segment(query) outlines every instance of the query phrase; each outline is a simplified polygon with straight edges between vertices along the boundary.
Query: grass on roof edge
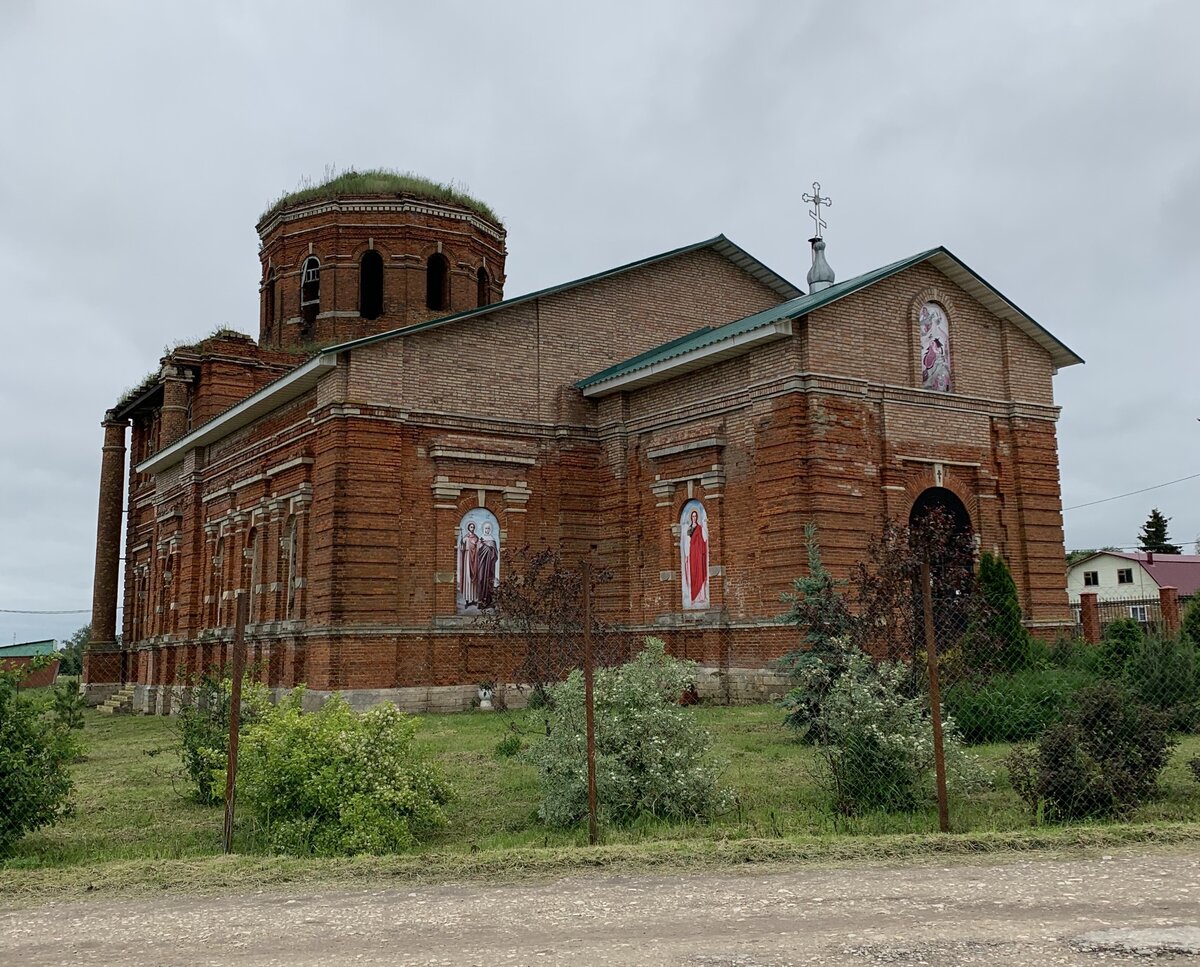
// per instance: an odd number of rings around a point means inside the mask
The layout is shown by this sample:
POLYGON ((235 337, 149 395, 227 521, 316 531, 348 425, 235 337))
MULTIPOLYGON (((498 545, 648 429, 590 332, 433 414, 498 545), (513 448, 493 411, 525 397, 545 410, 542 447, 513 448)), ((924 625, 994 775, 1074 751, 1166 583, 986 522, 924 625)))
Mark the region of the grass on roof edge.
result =
POLYGON ((411 195, 424 200, 452 204, 472 210, 501 226, 504 224, 490 206, 470 194, 463 185, 437 182, 412 173, 383 168, 363 171, 348 170, 339 174, 327 173, 326 179, 317 184, 305 183, 297 190, 283 194, 268 206, 260 218, 260 223, 285 208, 318 200, 377 194, 411 195))

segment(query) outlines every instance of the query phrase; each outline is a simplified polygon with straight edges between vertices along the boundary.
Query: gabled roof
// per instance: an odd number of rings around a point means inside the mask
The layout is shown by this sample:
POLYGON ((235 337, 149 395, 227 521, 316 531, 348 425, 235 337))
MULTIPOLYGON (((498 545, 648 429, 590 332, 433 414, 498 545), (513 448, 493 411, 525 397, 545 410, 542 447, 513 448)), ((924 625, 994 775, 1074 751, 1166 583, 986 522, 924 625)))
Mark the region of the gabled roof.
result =
POLYGON ((0 645, 0 658, 32 657, 53 654, 55 650, 55 640, 43 640, 0 645))
POLYGON ((576 383, 586 396, 598 396, 676 375, 748 349, 752 345, 784 336, 791 332, 792 321, 879 282, 925 261, 930 262, 995 315, 1012 323, 1046 349, 1057 368, 1082 363, 1082 359, 944 247, 937 247, 876 269, 809 295, 802 295, 780 305, 717 328, 704 327, 684 338, 675 340, 592 375, 576 383))
POLYGON ((1173 587, 1177 589, 1180 596, 1187 597, 1200 593, 1200 555, 1173 555, 1156 553, 1152 555, 1139 551, 1135 552, 1107 551, 1102 550, 1074 562, 1070 568, 1074 569, 1100 556, 1111 556, 1138 563, 1160 587, 1173 587))
POLYGON ((800 289, 749 254, 722 234, 709 239, 628 263, 581 278, 480 307, 437 318, 421 323, 372 335, 330 347, 326 352, 339 352, 471 319, 558 294, 674 258, 707 249, 713 250, 787 300, 803 295, 800 289))
POLYGON ((800 289, 759 261, 722 234, 706 240, 648 257, 578 279, 498 302, 328 347, 306 362, 195 429, 136 466, 139 473, 155 473, 175 465, 193 448, 213 442, 307 392, 329 370, 336 366, 337 355, 342 352, 464 321, 551 296, 687 254, 709 249, 722 256, 788 301, 802 294, 800 289))

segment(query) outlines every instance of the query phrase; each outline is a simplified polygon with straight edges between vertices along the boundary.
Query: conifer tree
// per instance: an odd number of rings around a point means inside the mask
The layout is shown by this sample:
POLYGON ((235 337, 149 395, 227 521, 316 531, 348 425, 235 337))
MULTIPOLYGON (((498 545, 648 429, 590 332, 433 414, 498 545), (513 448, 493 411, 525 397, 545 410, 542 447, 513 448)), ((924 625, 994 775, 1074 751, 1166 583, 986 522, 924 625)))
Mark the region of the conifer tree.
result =
POLYGON ((1138 537, 1141 551, 1165 554, 1181 554, 1181 547, 1170 542, 1168 537, 1167 528, 1168 522, 1172 519, 1162 514, 1158 508, 1153 508, 1138 537))
POLYGON ((1028 667, 1032 659, 1030 636, 1022 622, 1022 613, 1016 586, 1010 571, 1002 557, 985 551, 981 556, 978 577, 979 587, 987 606, 986 625, 993 645, 999 649, 996 658, 1006 670, 1017 670, 1028 667))

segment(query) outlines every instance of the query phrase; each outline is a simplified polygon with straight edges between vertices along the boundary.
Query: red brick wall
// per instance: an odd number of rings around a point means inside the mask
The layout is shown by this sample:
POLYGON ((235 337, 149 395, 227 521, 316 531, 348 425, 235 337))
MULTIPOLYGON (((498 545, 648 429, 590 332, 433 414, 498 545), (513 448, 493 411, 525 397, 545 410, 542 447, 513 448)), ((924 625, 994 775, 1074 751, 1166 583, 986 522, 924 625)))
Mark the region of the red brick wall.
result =
POLYGON ((774 625, 783 594, 805 567, 804 523, 817 523, 825 562, 839 575, 859 560, 885 517, 905 520, 920 491, 938 482, 961 497, 983 547, 998 549, 1011 564, 1028 620, 1041 627, 1068 623, 1050 361, 1043 351, 928 266, 919 266, 797 321, 793 337, 657 385, 599 400, 584 400, 573 381, 703 325, 718 325, 777 303, 779 297, 710 251, 702 251, 523 305, 352 351, 314 391, 152 480, 131 485, 126 628, 153 629, 126 639, 179 651, 173 660, 145 664, 141 676, 220 658, 239 587, 255 593, 251 636, 274 683, 330 688, 455 684, 502 675, 513 650, 454 612, 454 538, 464 512, 485 505, 499 520, 504 548, 561 543, 572 556, 594 545, 615 578, 602 589, 598 608, 606 619, 661 634, 674 652, 712 665, 758 666, 795 646, 796 631, 774 625), (681 613, 676 525, 690 487, 709 509, 713 609, 707 614, 681 613), (950 396, 920 390, 916 308, 936 297, 949 312, 956 393, 950 396), (285 528, 296 521, 300 581, 288 589, 285 528))
POLYGON ((502 300, 506 252, 504 228, 486 219, 455 207, 423 202, 415 205, 384 197, 300 205, 260 226, 263 279, 260 313, 260 342, 271 347, 306 342, 325 344, 353 339, 478 306, 477 270, 485 268, 491 280, 488 303, 502 300), (372 321, 359 316, 360 266, 363 255, 373 248, 383 259, 384 302, 382 315, 372 321), (303 264, 311 254, 320 260, 320 312, 307 339, 301 332, 301 279, 303 264), (426 304, 426 275, 429 259, 439 252, 449 261, 448 304, 441 310, 429 310, 426 304), (270 272, 275 276, 274 318, 268 319, 267 280, 270 272))

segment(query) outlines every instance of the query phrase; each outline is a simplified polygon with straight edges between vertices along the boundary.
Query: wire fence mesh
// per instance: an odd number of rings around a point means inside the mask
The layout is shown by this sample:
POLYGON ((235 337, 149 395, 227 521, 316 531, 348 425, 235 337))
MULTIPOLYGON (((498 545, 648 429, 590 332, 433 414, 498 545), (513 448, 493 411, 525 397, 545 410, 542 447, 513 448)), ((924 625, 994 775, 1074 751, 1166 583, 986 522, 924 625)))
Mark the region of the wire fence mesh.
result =
MULTIPOLYGON (((496 609, 476 621, 497 643, 477 685, 480 713, 439 720, 420 749, 454 774, 460 804, 449 809, 431 784, 431 802, 451 817, 422 833, 418 816, 405 817, 406 829, 451 849, 519 834, 546 838, 591 826, 592 841, 631 826, 643 836, 725 836, 949 829, 956 831, 1015 829, 1037 822, 1200 822, 1200 663, 1194 636, 1169 598, 1097 602, 1094 626, 1046 642, 1027 625, 1011 575, 1000 560, 942 534, 918 539, 902 528, 884 534, 854 573, 835 579, 822 565, 813 539, 808 566, 776 623, 738 626, 700 621, 648 629, 606 623, 593 606, 609 577, 546 550, 512 562, 512 579, 496 589, 496 609), (594 701, 583 680, 593 672, 594 701), (736 706, 757 703, 751 718, 736 706)), ((242 702, 233 697, 231 668, 194 669, 170 729, 130 717, 120 727, 81 707, 71 688, 21 690, 19 672, 6 672, 0 693, 0 863, 68 862, 140 855, 205 855, 222 850, 220 804, 242 788, 240 775, 226 786, 232 703, 242 712, 241 736, 267 721, 252 660, 242 702), (198 744, 188 747, 181 725, 199 723, 198 744), (127 797, 151 805, 123 811, 122 786, 127 797), (194 786, 207 775, 207 806, 194 786)), ((279 850, 240 792, 227 843, 235 850, 279 850)), ((355 792, 353 777, 342 774, 320 808, 337 812, 355 792)), ((407 839, 354 838, 370 852, 402 848, 407 839)), ((391 761, 378 747, 363 761, 391 761)))

